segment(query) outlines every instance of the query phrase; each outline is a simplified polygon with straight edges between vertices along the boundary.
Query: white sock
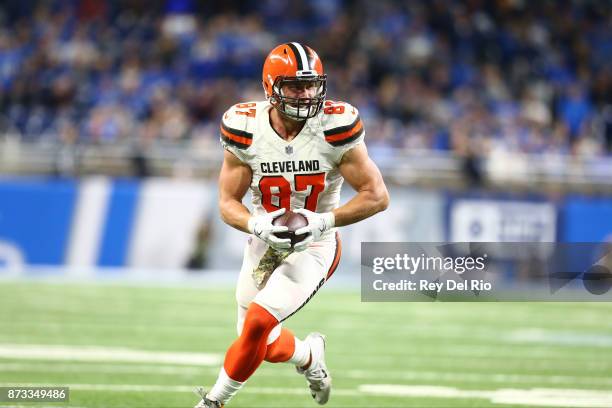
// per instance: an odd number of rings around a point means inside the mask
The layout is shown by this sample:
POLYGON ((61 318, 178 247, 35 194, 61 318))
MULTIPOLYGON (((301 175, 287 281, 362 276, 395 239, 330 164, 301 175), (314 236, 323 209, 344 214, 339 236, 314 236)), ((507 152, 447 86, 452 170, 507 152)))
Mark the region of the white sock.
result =
POLYGON ((310 359, 311 352, 309 344, 295 337, 295 349, 293 354, 291 358, 287 362, 295 365, 300 368, 306 365, 310 359))
POLYGON ((236 381, 230 378, 222 367, 218 377, 218 378, 215 384, 207 395, 207 398, 224 404, 228 402, 243 386, 245 382, 236 381))

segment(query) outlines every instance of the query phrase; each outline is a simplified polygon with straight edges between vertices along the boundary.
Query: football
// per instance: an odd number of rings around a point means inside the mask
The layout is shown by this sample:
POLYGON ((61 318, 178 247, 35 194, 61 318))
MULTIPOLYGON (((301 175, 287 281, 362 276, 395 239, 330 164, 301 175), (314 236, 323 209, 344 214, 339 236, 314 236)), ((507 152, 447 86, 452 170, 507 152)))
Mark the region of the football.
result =
POLYGON ((289 210, 282 215, 278 217, 273 220, 273 225, 278 226, 287 226, 289 231, 274 234, 281 239, 288 238, 291 240, 291 245, 293 246, 301 241, 306 238, 307 234, 296 235, 295 231, 303 227, 308 225, 308 221, 303 215, 293 212, 289 210))

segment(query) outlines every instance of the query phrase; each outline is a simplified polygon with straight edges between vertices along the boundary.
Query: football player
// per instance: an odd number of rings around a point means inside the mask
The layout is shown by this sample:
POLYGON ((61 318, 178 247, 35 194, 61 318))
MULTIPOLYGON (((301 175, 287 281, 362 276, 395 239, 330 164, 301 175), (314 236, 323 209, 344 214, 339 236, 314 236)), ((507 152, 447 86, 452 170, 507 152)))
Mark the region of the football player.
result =
POLYGON ((364 142, 364 128, 357 109, 348 103, 326 100, 326 79, 321 60, 312 48, 293 42, 277 46, 268 54, 263 67, 262 78, 266 101, 241 103, 231 107, 223 116, 220 129, 224 158, 219 180, 219 205, 222 218, 229 225, 251 235, 246 245, 236 293, 238 338, 228 349, 217 381, 209 392, 199 391, 202 399, 196 408, 221 408, 236 394, 264 360, 273 363, 285 362, 295 365, 299 373, 305 376, 312 396, 318 404, 325 404, 330 397, 331 375, 325 364, 325 337, 318 333, 311 333, 302 341, 281 324, 304 306, 333 274, 339 262, 341 246, 337 228, 363 220, 387 208, 389 197, 379 169, 369 157, 364 142), (274 226, 272 221, 289 209, 306 217, 308 225, 296 231, 297 235, 307 233, 307 238, 292 247, 289 239, 278 238, 275 233, 288 230, 286 226, 274 226), (357 193, 346 204, 339 206, 340 190, 344 179, 357 193), (241 202, 249 189, 252 195, 252 213, 241 202))

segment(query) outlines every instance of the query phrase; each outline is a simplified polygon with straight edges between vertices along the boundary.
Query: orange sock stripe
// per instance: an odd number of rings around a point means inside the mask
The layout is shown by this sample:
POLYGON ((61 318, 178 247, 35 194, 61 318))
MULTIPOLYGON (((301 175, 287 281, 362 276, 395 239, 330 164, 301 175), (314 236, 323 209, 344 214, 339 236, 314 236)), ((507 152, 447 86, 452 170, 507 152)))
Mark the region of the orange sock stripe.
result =
POLYGON ((248 308, 242 332, 239 338, 231 345, 226 354, 224 364, 224 368, 228 376, 235 381, 244 382, 251 376, 263 361, 267 350, 267 340, 268 336, 274 327, 279 323, 277 319, 261 306, 253 302, 248 308))
POLYGON ((265 357, 265 361, 273 363, 286 362, 292 357, 295 351, 295 338, 293 333, 289 330, 285 328, 282 328, 280 336, 272 343, 268 345, 265 357))
POLYGON ((338 265, 340 260, 342 249, 341 241, 338 233, 336 233, 336 249, 333 262, 329 269, 327 274, 326 279, 327 280, 331 277, 337 268, 338 265))

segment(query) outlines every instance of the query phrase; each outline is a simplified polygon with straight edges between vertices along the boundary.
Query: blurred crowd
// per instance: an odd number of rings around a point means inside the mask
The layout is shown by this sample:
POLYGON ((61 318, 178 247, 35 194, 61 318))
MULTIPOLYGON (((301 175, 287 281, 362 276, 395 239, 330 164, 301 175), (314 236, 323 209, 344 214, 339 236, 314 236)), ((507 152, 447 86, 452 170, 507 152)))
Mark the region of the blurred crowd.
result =
POLYGON ((560 153, 599 156, 612 154, 612 8, 609 1, 448 0, 376 1, 313 0, 298 2, 278 0, 198 2, 194 0, 140 1, 65 0, 41 1, 4 0, 0 6, 0 130, 33 142, 109 144, 181 143, 206 148, 217 143, 219 117, 230 105, 246 100, 262 100, 261 67, 267 52, 279 43, 298 40, 318 50, 328 75, 329 99, 348 101, 358 107, 366 125, 368 144, 379 156, 398 148, 451 150, 463 155, 486 155, 500 150, 533 153, 560 153))

